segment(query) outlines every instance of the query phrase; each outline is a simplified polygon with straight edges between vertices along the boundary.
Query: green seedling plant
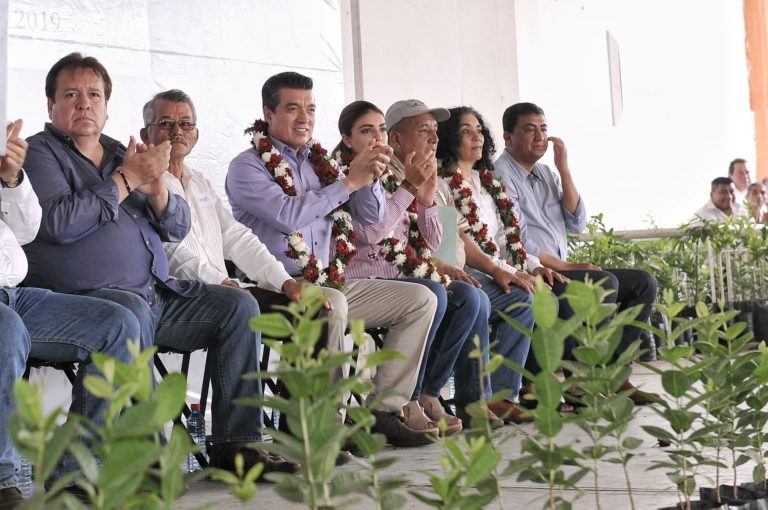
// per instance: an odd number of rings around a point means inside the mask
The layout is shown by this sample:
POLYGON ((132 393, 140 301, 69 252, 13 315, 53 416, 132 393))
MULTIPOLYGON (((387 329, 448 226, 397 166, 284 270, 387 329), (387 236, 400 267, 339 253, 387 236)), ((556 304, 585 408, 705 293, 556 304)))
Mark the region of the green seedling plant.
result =
POLYGON ((430 497, 420 492, 411 491, 412 495, 427 505, 442 510, 478 510, 484 508, 499 496, 499 488, 496 470, 501 458, 501 454, 484 434, 474 434, 445 439, 441 443, 440 466, 442 473, 438 474, 426 472, 430 480, 432 491, 436 497, 430 497))
MULTIPOLYGON (((246 375, 252 378, 279 377, 290 397, 278 395, 243 399, 240 403, 269 407, 278 410, 286 419, 289 432, 272 431, 276 441, 264 448, 300 465, 301 477, 280 473, 267 473, 266 478, 276 483, 275 492, 288 501, 305 503, 312 509, 329 509, 353 504, 357 500, 344 498, 357 493, 371 496, 379 508, 396 508, 405 501, 392 493, 401 482, 381 479, 376 472, 391 462, 387 460, 372 461, 368 466, 371 470, 337 474, 335 468, 342 446, 352 441, 366 454, 373 455, 383 448, 384 438, 369 431, 375 420, 367 405, 354 406, 343 403, 347 394, 365 394, 372 389, 371 383, 361 379, 358 372, 347 378, 340 377, 342 368, 355 360, 357 351, 337 353, 318 347, 324 319, 315 319, 325 301, 322 291, 315 287, 306 287, 301 302, 284 307, 291 319, 277 313, 263 314, 252 319, 251 328, 265 334, 264 343, 280 354, 279 366, 274 370, 246 375), (351 426, 342 426, 338 417, 343 407, 352 422, 351 426), (273 340, 288 337, 289 341, 273 340)), ((363 368, 369 368, 402 358, 402 354, 383 348, 369 355, 363 368)), ((351 324, 351 334, 357 347, 365 341, 363 325, 360 321, 351 324)))
POLYGON ((642 444, 641 440, 627 435, 629 423, 636 413, 632 402, 629 397, 634 390, 620 390, 621 384, 631 376, 630 365, 639 355, 640 340, 633 342, 621 352, 617 352, 622 339, 622 333, 625 327, 639 324, 635 320, 642 307, 638 306, 616 313, 616 303, 604 303, 608 292, 597 283, 573 281, 568 284, 565 296, 574 312, 585 315, 585 319, 572 334, 579 344, 572 350, 575 361, 564 361, 562 366, 573 374, 568 381, 582 393, 578 400, 583 405, 573 421, 586 435, 590 442, 581 450, 584 457, 590 460, 595 494, 595 508, 601 509, 600 464, 601 460, 622 465, 631 508, 635 508, 630 477, 627 466, 634 455, 632 451, 642 444))
POLYGON ((74 481, 87 494, 91 508, 106 510, 119 508, 172 509, 175 501, 181 494, 184 481, 179 467, 193 447, 185 431, 179 427, 174 428, 170 439, 164 443, 161 438, 165 424, 180 414, 186 392, 186 380, 179 374, 170 374, 153 389, 151 363, 156 348, 141 351, 138 342, 129 342, 132 362, 124 363, 95 352, 91 358, 102 375, 88 375, 84 382, 87 391, 110 402, 101 423, 94 423, 71 413, 64 425, 60 427, 55 423, 64 412, 58 409, 46 417, 42 410, 42 401, 36 389, 25 381, 18 381, 14 389, 19 412, 11 418, 9 426, 12 437, 20 452, 34 460, 36 480, 47 480, 64 455, 74 457, 80 469, 54 482, 45 494, 39 490, 26 504, 31 508, 86 508, 79 500, 61 491, 74 481))
MULTIPOLYGON (((501 454, 494 443, 493 433, 486 417, 487 401, 482 399, 467 406, 467 411, 470 415, 471 427, 465 430, 465 434, 452 438, 445 438, 438 443, 441 449, 440 461, 441 473, 423 472, 430 480, 430 486, 435 497, 431 497, 421 492, 411 491, 412 495, 429 506, 443 510, 470 510, 484 508, 500 495, 500 486, 498 468, 501 458, 501 454)), ((477 335, 473 340, 475 347, 470 354, 470 359, 475 359, 480 366, 478 378, 481 396, 486 394, 486 378, 501 365, 503 357, 498 355, 490 358, 490 348, 482 350, 477 335)), ((509 396, 509 390, 492 395, 491 402, 509 396)), ((498 498, 499 508, 503 510, 503 500, 498 498)), ((441 419, 439 426, 444 429, 446 423, 441 419)))
POLYGON ((686 510, 691 509, 691 497, 696 487, 696 474, 702 466, 724 466, 719 461, 706 455, 704 449, 712 443, 713 428, 707 426, 703 405, 707 395, 700 385, 701 373, 716 362, 715 358, 696 357, 694 347, 687 345, 675 345, 676 339, 683 335, 685 330, 692 327, 700 333, 700 324, 712 319, 705 304, 699 302, 696 307, 699 316, 691 320, 677 317, 685 305, 671 302, 672 293, 665 293, 664 302, 657 305, 663 313, 671 319, 672 329, 668 334, 657 330, 657 334, 667 335, 665 341, 669 347, 659 350, 659 358, 671 366, 665 369, 651 364, 643 365, 661 377, 662 386, 667 397, 650 407, 666 421, 668 428, 652 425, 642 425, 644 431, 670 445, 667 450, 668 460, 654 461, 648 469, 665 469, 668 477, 677 487, 679 500, 686 510))
POLYGON ((713 313, 701 306, 697 311, 701 320, 696 323, 696 339, 693 345, 703 356, 711 361, 700 370, 699 374, 703 395, 702 406, 706 411, 706 426, 712 433, 708 438, 703 436, 704 444, 715 448, 716 456, 715 498, 721 504, 720 480, 721 476, 721 452, 724 448, 730 452, 730 465, 733 475, 733 498, 738 500, 738 467, 750 461, 749 455, 739 452, 746 449, 750 442, 750 434, 748 430, 748 416, 742 412, 741 405, 755 389, 753 375, 755 368, 756 355, 749 346, 753 336, 744 322, 731 323, 739 311, 713 313))
POLYGON ((758 345, 754 369, 751 379, 754 385, 753 392, 745 398, 747 409, 742 417, 744 425, 749 431, 751 440, 744 453, 755 463, 752 473, 752 482, 761 487, 764 491, 768 491, 768 479, 766 479, 766 461, 765 430, 768 423, 768 414, 765 410, 768 406, 768 347, 764 341, 758 345))
POLYGON ((539 279, 534 295, 533 309, 536 328, 531 332, 505 314, 501 316, 513 326, 531 337, 531 347, 542 370, 536 375, 508 360, 502 361, 509 367, 520 372, 532 382, 535 388, 537 403, 536 408, 529 411, 535 418, 534 425, 535 433, 529 435, 522 441, 520 457, 510 461, 501 476, 508 476, 517 473, 517 481, 530 481, 546 485, 549 490, 543 508, 551 510, 570 510, 573 503, 582 493, 577 484, 585 476, 589 473, 589 469, 583 466, 583 455, 573 448, 572 444, 559 444, 557 440, 565 421, 559 413, 559 408, 566 386, 553 374, 560 368, 564 352, 565 341, 579 326, 586 317, 586 311, 576 312, 573 317, 563 321, 557 317, 557 299, 539 279), (564 494, 567 490, 576 492, 576 497, 569 498, 564 494))

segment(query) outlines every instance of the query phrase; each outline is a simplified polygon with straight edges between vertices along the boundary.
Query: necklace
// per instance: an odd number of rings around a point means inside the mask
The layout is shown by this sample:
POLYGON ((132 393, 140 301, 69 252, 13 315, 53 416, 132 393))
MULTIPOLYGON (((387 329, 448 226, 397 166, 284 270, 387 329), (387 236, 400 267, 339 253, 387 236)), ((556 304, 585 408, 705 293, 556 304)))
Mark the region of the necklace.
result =
MULTIPOLYGON (((474 199, 471 185, 466 181, 456 162, 453 166, 440 169, 440 174, 447 182, 451 191, 455 207, 468 221, 471 235, 483 252, 493 257, 499 256, 499 250, 489 234, 487 225, 481 221, 476 200, 474 199)), ((504 186, 492 173, 482 167, 478 171, 481 184, 493 199, 506 241, 506 249, 509 260, 515 268, 521 270, 525 269, 526 253, 521 241, 518 216, 511 201, 506 194, 504 186)))
MULTIPOLYGON (((409 220, 408 240, 405 245, 401 242, 390 232, 379 244, 383 249, 386 260, 390 261, 403 275, 429 279, 447 285, 452 281, 448 276, 438 269, 432 260, 433 255, 426 240, 422 235, 418 226, 418 210, 417 201, 415 197, 407 209, 409 220)), ((391 193, 395 192, 402 182, 389 165, 381 178, 383 187, 391 193)))
MULTIPOLYGON (((354 245, 355 238, 351 215, 341 206, 331 213, 332 223, 332 236, 335 241, 335 252, 328 267, 324 268, 322 263, 309 249, 300 231, 291 232, 286 237, 289 247, 285 254, 296 262, 303 277, 308 281, 340 290, 344 290, 344 268, 356 252, 354 245)), ((251 144, 257 152, 270 173, 286 195, 295 197, 297 193, 294 183, 293 171, 285 161, 279 151, 275 149, 268 135, 268 124, 262 120, 257 120, 245 132, 252 135, 251 144)), ((327 151, 317 142, 313 140, 309 142, 309 152, 308 159, 315 173, 324 187, 340 180, 341 170, 333 159, 327 156, 327 151)))

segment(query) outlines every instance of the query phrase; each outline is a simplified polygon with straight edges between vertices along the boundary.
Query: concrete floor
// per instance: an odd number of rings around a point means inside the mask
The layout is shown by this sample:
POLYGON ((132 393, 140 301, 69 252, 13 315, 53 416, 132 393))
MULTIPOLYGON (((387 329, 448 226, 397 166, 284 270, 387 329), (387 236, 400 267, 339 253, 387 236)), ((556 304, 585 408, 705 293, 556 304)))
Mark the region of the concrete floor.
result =
MULTIPOLYGON (((636 509, 652 509, 674 505, 677 501, 676 490, 661 470, 647 471, 652 462, 666 458, 665 450, 656 446, 656 441, 640 428, 641 424, 663 424, 651 409, 641 407, 630 434, 643 440, 643 444, 636 452, 637 456, 628 464, 636 509)), ((410 480, 402 492, 426 492, 430 489, 428 477, 422 471, 438 472, 439 468, 439 446, 430 446, 406 449, 388 448, 385 453, 398 459, 385 473, 404 475, 410 480)), ((505 478, 501 481, 502 497, 489 505, 488 508, 513 509, 543 508, 546 502, 547 488, 527 482, 519 482, 514 478, 505 478)), ((190 484, 190 490, 174 507, 180 509, 199 508, 208 504, 220 510, 243 508, 223 484, 207 481, 198 481, 190 484)), ((600 468, 600 501, 603 509, 631 509, 625 479, 620 465, 605 462, 600 468)), ((519 454, 521 440, 533 426, 525 425, 517 427, 507 426, 496 432, 495 441, 503 455, 502 466, 519 454)), ((259 484, 257 495, 244 508, 292 510, 306 507, 285 501, 277 495, 269 483, 259 484)), ((595 497, 594 480, 590 474, 579 483, 583 493, 574 503, 574 509, 598 509, 595 497)), ((661 391, 660 379, 642 366, 635 366, 632 381, 647 391, 661 391)), ((418 509, 431 508, 407 493, 406 509, 418 509)), ((578 440, 582 433, 574 427, 564 431, 562 440, 578 440)), ((348 508, 361 509, 374 508, 372 501, 361 498, 348 508)), ((751 466, 745 466, 740 481, 749 481, 751 466)), ((353 463, 337 468, 341 470, 355 470, 353 463)), ((699 481, 710 485, 702 476, 699 481)))

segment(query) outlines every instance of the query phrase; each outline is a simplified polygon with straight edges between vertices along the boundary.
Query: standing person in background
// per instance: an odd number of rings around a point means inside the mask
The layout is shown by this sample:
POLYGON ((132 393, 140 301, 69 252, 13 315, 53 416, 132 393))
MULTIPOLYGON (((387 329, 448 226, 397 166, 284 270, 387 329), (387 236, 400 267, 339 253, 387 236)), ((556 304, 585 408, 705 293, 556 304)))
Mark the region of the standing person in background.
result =
POLYGON ((734 187, 735 203, 739 205, 740 207, 745 205, 745 201, 747 198, 748 188, 752 181, 751 176, 746 164, 746 160, 742 158, 736 158, 729 163, 728 177, 732 180, 734 187))
POLYGON ((768 208, 766 205, 766 191, 764 185, 760 182, 754 182, 748 186, 746 202, 750 217, 757 223, 768 223, 768 208))

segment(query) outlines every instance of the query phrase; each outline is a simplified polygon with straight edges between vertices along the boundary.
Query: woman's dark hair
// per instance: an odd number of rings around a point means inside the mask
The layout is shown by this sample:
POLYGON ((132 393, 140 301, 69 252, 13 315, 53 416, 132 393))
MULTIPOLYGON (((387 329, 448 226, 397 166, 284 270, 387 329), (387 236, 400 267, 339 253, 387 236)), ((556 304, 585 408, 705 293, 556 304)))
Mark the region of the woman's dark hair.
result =
MULTIPOLYGON (((370 102, 362 100, 352 102, 341 111, 338 122, 339 133, 344 135, 351 136, 354 123, 362 116, 371 111, 384 115, 380 108, 370 102)), ((334 155, 338 152, 347 155, 351 155, 351 149, 344 144, 342 139, 334 149, 331 154, 334 155)))
POLYGON ((462 106, 450 109, 450 118, 438 124, 438 136, 439 140, 436 152, 437 159, 441 161, 444 169, 458 161, 459 137, 459 133, 462 116, 466 114, 472 114, 478 119, 484 139, 481 159, 476 162, 472 167, 476 169, 484 168, 488 170, 492 170, 493 166, 491 159, 496 150, 494 142, 489 128, 481 114, 471 107, 462 106))

